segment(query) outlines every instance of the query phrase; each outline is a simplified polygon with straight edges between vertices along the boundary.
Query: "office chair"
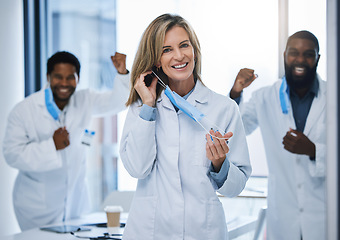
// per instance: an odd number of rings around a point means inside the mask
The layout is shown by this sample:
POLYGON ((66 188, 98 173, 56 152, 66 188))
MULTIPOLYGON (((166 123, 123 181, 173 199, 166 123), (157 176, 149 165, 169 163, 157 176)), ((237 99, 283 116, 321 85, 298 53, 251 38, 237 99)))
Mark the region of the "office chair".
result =
POLYGON ((262 234, 265 230, 265 222, 267 206, 265 206, 261 208, 258 215, 258 218, 256 222, 256 226, 254 234, 253 240, 263 240, 263 234, 262 234))

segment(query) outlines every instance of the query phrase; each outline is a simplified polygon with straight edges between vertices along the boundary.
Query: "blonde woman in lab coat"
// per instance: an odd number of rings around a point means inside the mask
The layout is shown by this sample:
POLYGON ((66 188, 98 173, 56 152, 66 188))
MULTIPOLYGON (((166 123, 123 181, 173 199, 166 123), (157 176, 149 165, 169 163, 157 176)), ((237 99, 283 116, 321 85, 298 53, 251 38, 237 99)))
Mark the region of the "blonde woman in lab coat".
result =
POLYGON ((200 45, 194 32, 186 20, 176 15, 165 14, 158 17, 148 26, 143 35, 133 65, 131 75, 132 88, 127 104, 129 108, 122 136, 120 152, 123 163, 130 175, 138 179, 138 185, 132 205, 123 238, 127 240, 144 239, 217 239, 221 240, 228 239, 226 222, 223 207, 217 196, 216 191, 230 197, 237 196, 243 189, 251 171, 245 135, 237 105, 230 99, 216 93, 204 86, 200 77, 201 67, 200 45), (209 135, 198 123, 172 104, 154 75, 150 76, 152 68, 169 87, 206 115, 205 128, 210 130, 209 135), (229 143, 225 141, 230 138, 229 143))

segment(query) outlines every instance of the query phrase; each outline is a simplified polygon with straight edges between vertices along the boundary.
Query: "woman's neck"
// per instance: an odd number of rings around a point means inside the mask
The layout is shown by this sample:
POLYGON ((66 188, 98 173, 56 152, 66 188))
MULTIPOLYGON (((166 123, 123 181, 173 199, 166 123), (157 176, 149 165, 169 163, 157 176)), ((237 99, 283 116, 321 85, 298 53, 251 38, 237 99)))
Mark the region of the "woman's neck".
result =
POLYGON ((176 81, 169 79, 169 86, 172 91, 174 91, 182 97, 186 95, 193 89, 195 85, 195 80, 194 82, 193 74, 191 77, 186 80, 180 81, 176 81))

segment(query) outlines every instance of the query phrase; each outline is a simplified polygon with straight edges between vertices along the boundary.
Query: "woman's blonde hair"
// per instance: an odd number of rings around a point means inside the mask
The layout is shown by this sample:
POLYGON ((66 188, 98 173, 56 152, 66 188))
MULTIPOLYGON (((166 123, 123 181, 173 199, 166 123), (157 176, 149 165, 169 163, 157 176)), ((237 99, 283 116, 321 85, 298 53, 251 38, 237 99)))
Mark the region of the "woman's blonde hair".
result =
MULTIPOLYGON (((141 98, 134 88, 135 81, 141 74, 151 69, 159 63, 162 55, 164 41, 166 32, 175 26, 181 27, 187 32, 189 36, 189 40, 193 46, 195 59, 195 66, 193 72, 194 78, 202 82, 201 77, 201 54, 200 45, 197 37, 194 31, 188 22, 183 18, 181 16, 169 14, 163 14, 152 21, 146 29, 143 34, 135 57, 131 72, 131 86, 130 95, 126 105, 126 107, 141 98)), ((157 95, 156 100, 164 89, 157 83, 156 93, 157 95)), ((166 77, 162 80, 168 85, 168 79, 166 77)))

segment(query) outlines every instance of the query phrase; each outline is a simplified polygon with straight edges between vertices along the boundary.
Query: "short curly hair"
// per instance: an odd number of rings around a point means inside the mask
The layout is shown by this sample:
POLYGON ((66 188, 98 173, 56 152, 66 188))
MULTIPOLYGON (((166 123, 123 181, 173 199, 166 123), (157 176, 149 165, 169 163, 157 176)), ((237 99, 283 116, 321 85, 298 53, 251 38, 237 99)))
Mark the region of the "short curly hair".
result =
POLYGON ((57 52, 50 57, 47 62, 47 74, 52 74, 50 73, 54 70, 54 66, 57 64, 62 63, 68 63, 72 65, 76 68, 76 71, 79 78, 80 70, 80 63, 76 56, 71 53, 64 51, 60 51, 58 52, 57 52))
POLYGON ((286 48, 286 50, 289 44, 290 44, 291 40, 296 39, 306 39, 310 40, 314 43, 315 47, 317 50, 318 53, 319 51, 319 44, 318 40, 315 36, 315 35, 308 31, 304 30, 300 31, 299 31, 290 36, 287 41, 286 48))

